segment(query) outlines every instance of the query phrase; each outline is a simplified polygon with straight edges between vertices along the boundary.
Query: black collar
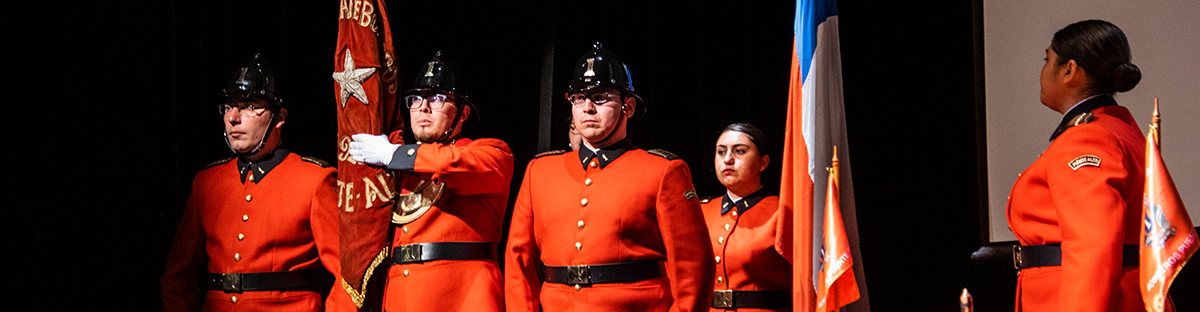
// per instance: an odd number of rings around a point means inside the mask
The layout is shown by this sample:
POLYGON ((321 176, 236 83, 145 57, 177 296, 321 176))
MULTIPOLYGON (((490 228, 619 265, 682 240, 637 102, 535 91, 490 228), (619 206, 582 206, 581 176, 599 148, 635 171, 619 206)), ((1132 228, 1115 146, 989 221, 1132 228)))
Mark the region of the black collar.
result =
POLYGON ((735 206, 737 207, 738 214, 742 214, 749 209, 753 207, 764 198, 771 195, 765 188, 761 188, 735 202, 733 202, 729 196, 728 190, 724 196, 722 196, 721 215, 724 215, 733 209, 731 208, 735 206))
POLYGON ((637 149, 627 137, 606 147, 602 148, 595 152, 583 145, 578 151, 578 156, 585 170, 586 170, 590 159, 596 157, 598 161, 598 167, 603 168, 629 150, 637 149))
POLYGON ((1058 126, 1055 130, 1049 140, 1053 141, 1067 129, 1073 126, 1072 120, 1079 115, 1090 112, 1095 109, 1108 106, 1117 105, 1114 99, 1108 95, 1099 95, 1083 102, 1077 105, 1066 113, 1058 126))
POLYGON ((239 177, 242 183, 246 182, 248 175, 251 182, 260 182, 276 165, 280 164, 289 153, 286 149, 276 149, 257 162, 253 163, 242 157, 237 157, 237 164, 239 172, 239 177))

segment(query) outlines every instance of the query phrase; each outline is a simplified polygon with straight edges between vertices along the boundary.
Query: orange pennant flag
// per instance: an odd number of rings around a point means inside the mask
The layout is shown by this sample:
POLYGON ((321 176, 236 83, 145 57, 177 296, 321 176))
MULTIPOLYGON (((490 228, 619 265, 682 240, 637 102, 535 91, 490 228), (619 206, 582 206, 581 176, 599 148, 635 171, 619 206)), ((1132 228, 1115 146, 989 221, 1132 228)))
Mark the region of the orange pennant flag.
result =
POLYGON ((1200 246, 1197 242, 1197 235, 1171 177, 1162 159, 1160 152, 1159 118, 1156 98, 1153 121, 1147 135, 1144 201, 1142 210, 1143 230, 1140 235, 1140 288, 1147 311, 1160 312, 1166 310, 1165 303, 1170 286, 1181 269, 1200 246))
POLYGON ((821 268, 817 278, 817 311, 832 311, 859 299, 859 292, 852 268, 853 262, 840 208, 839 199, 837 146, 833 150, 832 167, 828 168, 829 174, 826 198, 824 228, 824 241, 821 260, 821 268))

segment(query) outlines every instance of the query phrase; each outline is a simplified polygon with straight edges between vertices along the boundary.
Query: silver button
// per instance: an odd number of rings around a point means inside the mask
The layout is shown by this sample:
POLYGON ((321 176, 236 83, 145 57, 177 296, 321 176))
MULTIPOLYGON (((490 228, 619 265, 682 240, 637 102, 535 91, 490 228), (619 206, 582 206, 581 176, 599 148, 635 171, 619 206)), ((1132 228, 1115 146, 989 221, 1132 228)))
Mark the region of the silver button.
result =
POLYGON ((727 232, 728 231, 731 229, 731 225, 729 224, 725 224, 724 228, 727 232))
POLYGON ((592 179, 588 178, 584 180, 584 184, 587 186, 593 185, 591 184, 593 183, 592 179))
POLYGON ((575 291, 579 291, 583 288, 579 285, 577 284, 573 286, 575 291))
POLYGON ((721 244, 723 244, 725 240, 724 237, 719 237, 718 239, 718 243, 721 244))
POLYGON ((403 269, 402 275, 406 277, 410 275, 410 271, 406 269, 404 271, 403 269))
POLYGON ((231 299, 231 303, 237 303, 238 301, 238 297, 236 296, 232 296, 231 299))
POLYGON ((405 153, 409 156, 411 156, 415 154, 415 148, 411 148, 405 153))
POLYGON ((584 228, 585 222, 583 220, 579 220, 577 223, 577 227, 581 229, 584 228))
POLYGON ((248 215, 243 215, 242 217, 242 221, 247 222, 248 220, 248 215))
POLYGON ((245 236, 244 234, 239 233, 238 236, 237 235, 239 241, 240 241, 244 240, 245 236))
POLYGON ((402 227, 402 232, 406 234, 409 233, 409 228, 407 226, 403 226, 405 227, 402 227))
POLYGON ((248 203, 249 202, 252 200, 252 196, 248 194, 249 195, 246 195, 245 199, 248 203))
POLYGON ((234 258, 235 262, 239 262, 241 259, 240 253, 235 253, 234 258))
POLYGON ((587 206, 589 202, 588 199, 584 198, 580 201, 581 205, 581 206, 585 207, 587 206))
POLYGON ((581 250, 582 246, 582 243, 580 242, 576 242, 575 245, 576 250, 581 250))
POLYGON ((721 257, 720 256, 716 256, 715 259, 717 264, 718 262, 718 265, 721 261, 721 257))

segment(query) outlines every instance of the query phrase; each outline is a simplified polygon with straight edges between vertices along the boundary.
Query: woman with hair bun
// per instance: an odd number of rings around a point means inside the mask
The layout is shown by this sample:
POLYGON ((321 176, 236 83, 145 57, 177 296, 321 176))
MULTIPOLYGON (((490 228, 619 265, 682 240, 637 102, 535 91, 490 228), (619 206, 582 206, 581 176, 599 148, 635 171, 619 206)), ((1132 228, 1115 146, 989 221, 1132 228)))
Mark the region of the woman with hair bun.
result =
MULTIPOLYGON (((1050 145, 1036 161, 1020 175, 1009 196, 1007 215, 1009 226, 1021 243, 1014 258, 1019 269, 1016 296, 1016 311, 1141 311, 1145 309, 1139 290, 1138 244, 1144 180, 1145 140, 1129 110, 1116 104, 1113 94, 1131 90, 1142 79, 1138 67, 1132 63, 1129 45, 1123 32, 1111 22, 1088 20, 1072 24, 1056 32, 1046 53, 1045 63, 1040 75, 1041 103, 1064 116, 1050 138, 1050 145)), ((1168 310, 1174 310, 1168 299, 1168 310)))
POLYGON ((778 211, 778 196, 763 188, 760 177, 770 162, 768 141, 764 132, 751 124, 736 123, 728 125, 721 133, 715 145, 714 168, 718 179, 727 189, 722 197, 702 200, 702 209, 716 258, 716 268, 713 299, 710 311, 737 311, 746 312, 769 311, 791 311, 791 253, 789 248, 791 227, 778 211))

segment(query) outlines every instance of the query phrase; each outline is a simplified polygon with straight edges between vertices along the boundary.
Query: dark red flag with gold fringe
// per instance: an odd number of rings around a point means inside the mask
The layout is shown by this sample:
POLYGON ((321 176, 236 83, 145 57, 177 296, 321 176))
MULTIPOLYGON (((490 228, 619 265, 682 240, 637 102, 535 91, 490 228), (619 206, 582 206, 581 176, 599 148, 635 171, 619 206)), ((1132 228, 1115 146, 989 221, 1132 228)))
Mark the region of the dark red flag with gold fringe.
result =
POLYGON ((381 291, 389 253, 390 223, 395 194, 400 191, 395 188, 394 177, 385 169, 375 168, 354 161, 348 153, 351 136, 358 133, 389 134, 394 143, 400 143, 404 124, 398 110, 397 85, 398 81, 392 39, 385 4, 380 0, 341 0, 338 15, 338 34, 335 52, 333 73, 335 102, 337 106, 338 139, 338 206, 340 210, 339 238, 340 270, 339 282, 354 305, 360 309, 377 310, 381 299, 375 292, 381 291), (379 289, 372 293, 368 289, 379 289))

